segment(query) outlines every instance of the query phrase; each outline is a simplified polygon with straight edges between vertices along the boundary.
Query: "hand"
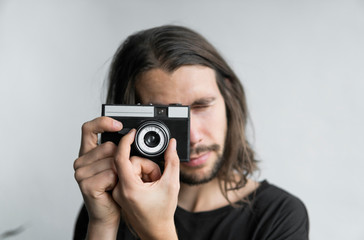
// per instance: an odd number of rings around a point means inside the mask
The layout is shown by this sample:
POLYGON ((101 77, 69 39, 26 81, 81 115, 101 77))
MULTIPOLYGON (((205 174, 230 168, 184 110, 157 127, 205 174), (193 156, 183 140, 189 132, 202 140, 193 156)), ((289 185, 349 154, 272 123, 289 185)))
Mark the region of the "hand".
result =
POLYGON ((105 117, 100 117, 86 123, 82 127, 82 137, 79 158, 75 160, 74 165, 75 173, 75 177, 80 187, 89 216, 89 225, 88 236, 94 235, 92 233, 101 234, 105 237, 109 233, 105 232, 110 229, 110 233, 113 237, 116 233, 120 219, 120 207, 113 199, 109 191, 113 190, 117 182, 117 175, 114 160, 114 156, 118 147, 110 141, 100 145, 97 144, 98 134, 107 131, 112 132, 122 130, 122 124, 111 118, 105 117))
POLYGON ((119 181, 112 194, 114 199, 121 207, 126 219, 130 224, 141 239, 177 239, 174 222, 174 215, 177 205, 179 186, 179 166, 180 164, 176 149, 176 139, 171 139, 168 147, 165 153, 165 168, 162 176, 158 165, 150 160, 134 156, 130 158, 130 149, 135 137, 135 128, 121 139, 115 157, 115 163, 119 181))

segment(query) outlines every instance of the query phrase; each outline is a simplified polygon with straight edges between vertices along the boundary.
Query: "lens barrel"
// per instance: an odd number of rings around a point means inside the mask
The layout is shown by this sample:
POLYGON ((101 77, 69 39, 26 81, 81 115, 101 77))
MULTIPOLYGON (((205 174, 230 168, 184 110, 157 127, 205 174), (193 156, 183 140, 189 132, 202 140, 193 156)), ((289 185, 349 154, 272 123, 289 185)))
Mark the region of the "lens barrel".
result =
POLYGON ((152 120, 154 121, 146 121, 138 127, 135 139, 135 146, 138 151, 144 156, 149 157, 154 157, 159 155, 163 153, 166 149, 168 145, 170 138, 170 132, 167 126, 162 122, 152 120))

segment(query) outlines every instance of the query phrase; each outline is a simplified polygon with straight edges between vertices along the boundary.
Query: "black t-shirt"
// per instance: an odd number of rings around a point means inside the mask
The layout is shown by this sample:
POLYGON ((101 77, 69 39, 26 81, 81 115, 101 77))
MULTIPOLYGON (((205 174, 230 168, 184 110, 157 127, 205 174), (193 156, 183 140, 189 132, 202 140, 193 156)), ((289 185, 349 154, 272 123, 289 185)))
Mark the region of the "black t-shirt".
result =
MULTIPOLYGON (((309 224, 308 215, 305 206, 299 199, 287 192, 275 186, 270 184, 266 181, 262 181, 259 187, 254 193, 250 195, 248 203, 241 203, 239 207, 229 205, 215 210, 210 211, 193 213, 177 207, 175 214, 175 223, 179 239, 184 240, 233 240, 237 239, 244 240, 281 240, 285 239, 300 240, 308 239, 309 229, 309 224)), ((85 207, 83 207, 76 223, 74 239, 84 239, 87 231, 88 217, 85 207)), ((123 221, 120 225, 117 239, 130 240, 138 239, 131 233, 123 221)))

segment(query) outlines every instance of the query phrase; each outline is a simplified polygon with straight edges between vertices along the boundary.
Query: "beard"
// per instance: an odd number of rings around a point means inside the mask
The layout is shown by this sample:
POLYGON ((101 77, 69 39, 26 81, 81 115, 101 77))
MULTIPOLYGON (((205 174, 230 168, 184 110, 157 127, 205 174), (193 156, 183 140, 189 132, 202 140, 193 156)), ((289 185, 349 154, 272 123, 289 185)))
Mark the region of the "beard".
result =
POLYGON ((217 157, 216 158, 214 162, 214 164, 207 174, 203 176, 202 176, 195 174, 191 174, 185 173, 181 171, 180 174, 180 180, 181 182, 191 186, 203 184, 208 182, 215 178, 219 172, 223 164, 222 154, 220 152, 221 146, 217 144, 213 144, 209 146, 200 146, 196 148, 191 150, 191 155, 193 154, 197 154, 197 155, 203 152, 207 152, 210 151, 215 152, 217 157))

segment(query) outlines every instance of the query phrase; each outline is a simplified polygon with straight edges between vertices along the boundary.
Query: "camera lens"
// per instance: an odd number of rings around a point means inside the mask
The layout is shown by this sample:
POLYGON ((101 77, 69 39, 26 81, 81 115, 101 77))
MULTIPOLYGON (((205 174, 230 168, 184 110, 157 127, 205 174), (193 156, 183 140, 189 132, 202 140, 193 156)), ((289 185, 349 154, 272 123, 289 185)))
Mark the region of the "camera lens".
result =
POLYGON ((163 122, 151 120, 152 121, 146 121, 141 124, 138 128, 136 133, 135 142, 135 146, 136 148, 142 156, 151 157, 155 157, 163 153, 166 149, 168 145, 170 137, 170 133, 168 128, 163 122))
POLYGON ((157 146, 160 142, 160 137, 158 133, 154 131, 149 131, 151 132, 146 133, 144 137, 144 141, 147 146, 153 148, 157 146))

